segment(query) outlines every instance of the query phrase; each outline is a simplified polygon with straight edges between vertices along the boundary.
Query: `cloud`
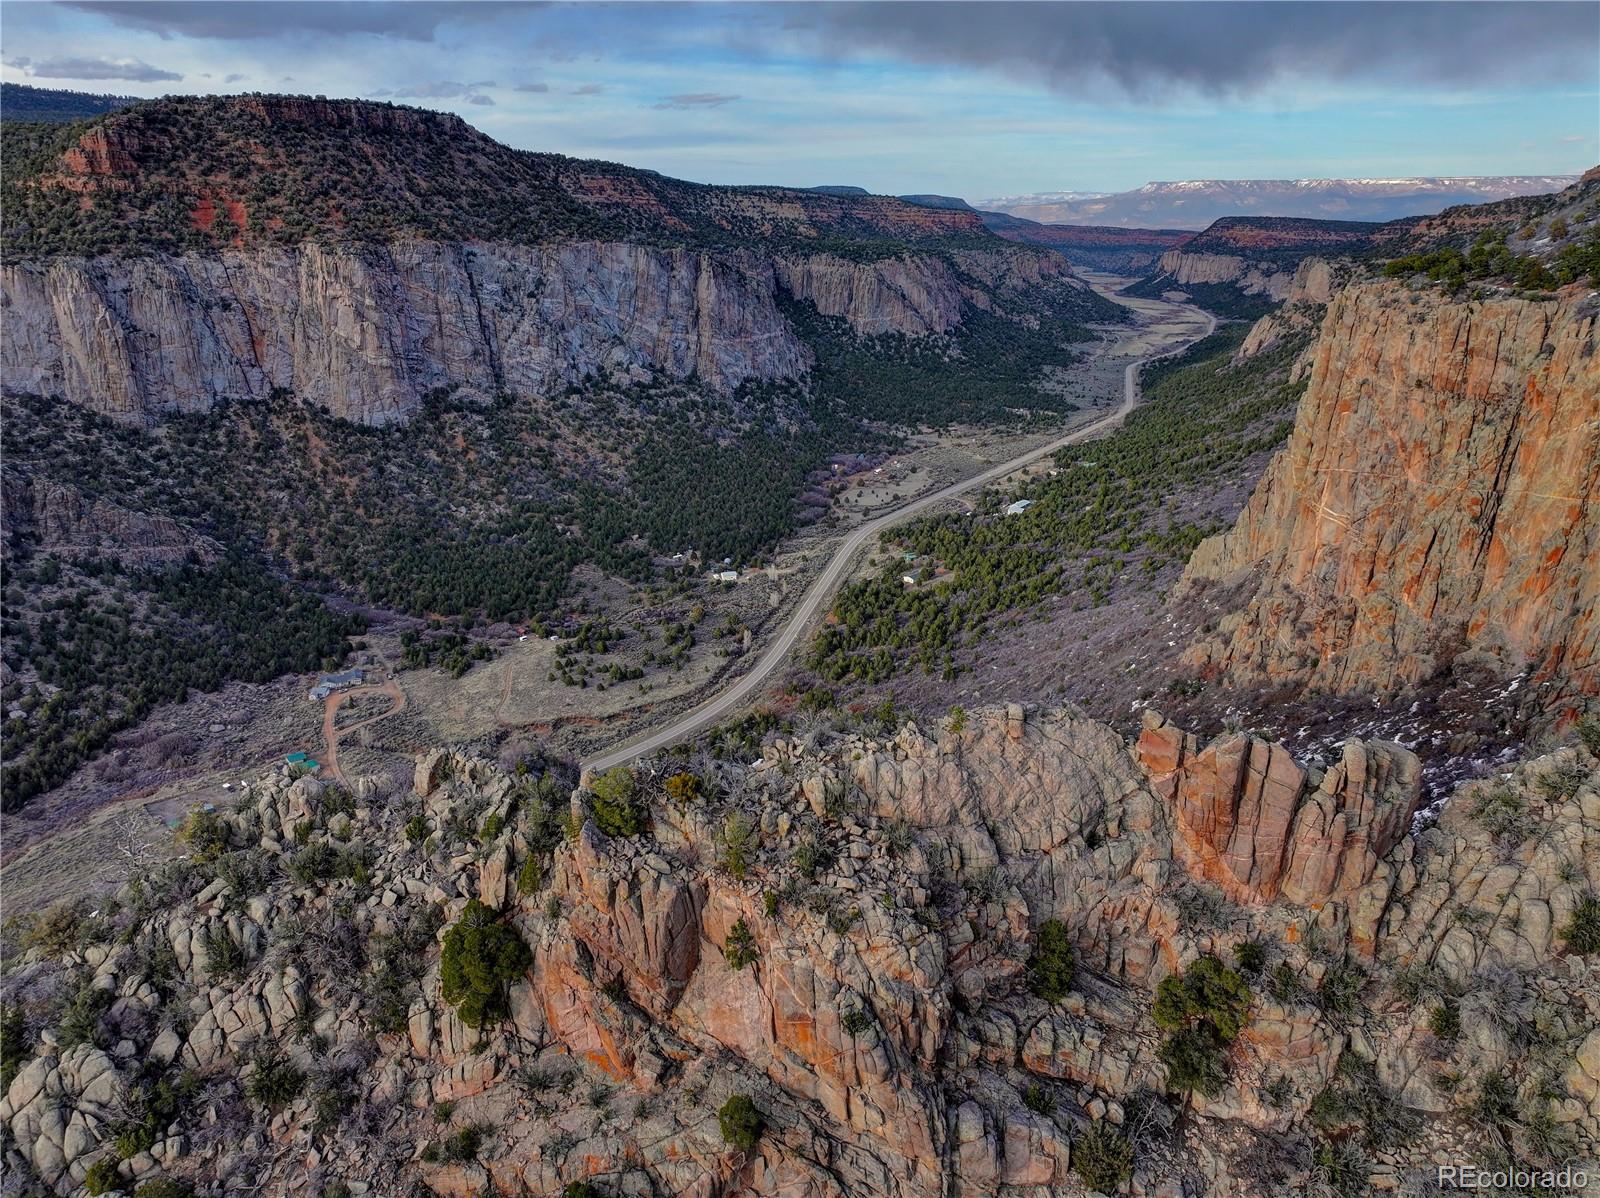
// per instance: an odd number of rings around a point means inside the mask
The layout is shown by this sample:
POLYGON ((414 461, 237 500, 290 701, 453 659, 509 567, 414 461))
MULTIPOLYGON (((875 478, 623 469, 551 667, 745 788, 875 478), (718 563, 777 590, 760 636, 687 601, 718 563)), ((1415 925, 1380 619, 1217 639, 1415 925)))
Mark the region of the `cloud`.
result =
POLYGON ((1600 26, 1592 5, 1557 3, 1442 2, 1421 4, 1361 3, 1289 3, 1270 2, 1188 3, 844 3, 797 6, 807 19, 787 22, 784 34, 839 61, 886 53, 917 64, 977 68, 1038 80, 1062 92, 1093 92, 1110 84, 1123 93, 1147 100, 1180 91, 1228 98, 1250 95, 1279 82, 1380 80, 1397 86, 1474 86, 1491 79, 1567 78, 1594 83, 1600 75, 1600 26))
POLYGON ((681 93, 665 97, 651 107, 658 109, 674 109, 678 110, 719 107, 741 99, 738 94, 716 93, 681 93))
MULTIPOLYGON (((158 68, 135 58, 120 58, 57 57, 28 63, 26 69, 32 77, 52 79, 94 81, 112 80, 142 82, 179 81, 184 77, 179 73, 158 68)), ((11 60, 12 65, 22 66, 27 60, 11 60)))
POLYGON ((404 98, 455 98, 463 95, 469 90, 467 85, 456 81, 443 80, 419 83, 393 90, 391 94, 404 98))
POLYGON ((496 0, 490 3, 400 2, 389 0, 281 0, 275 3, 237 3, 232 0, 147 0, 133 5, 120 0, 65 0, 65 6, 102 15, 119 25, 155 33, 164 38, 180 36, 230 40, 272 38, 288 33, 309 33, 336 36, 364 34, 424 42, 434 41, 441 23, 491 20, 516 11, 546 7, 536 0, 496 0))
POLYGON ((472 104, 494 104, 493 99, 480 94, 478 89, 487 85, 478 83, 470 84, 449 80, 438 80, 418 83, 397 89, 387 89, 372 94, 391 96, 400 99, 463 99, 472 104))
POLYGON ((605 91, 605 85, 596 83, 590 83, 581 85, 575 88, 571 89, 571 94, 581 96, 598 95, 605 91))
POLYGON ((241 73, 230 73, 223 80, 224 84, 232 84, 243 80, 247 77, 241 73))
POLYGON ((518 92, 529 93, 548 93, 550 90, 549 84, 544 82, 533 82, 515 85, 514 90, 518 92))

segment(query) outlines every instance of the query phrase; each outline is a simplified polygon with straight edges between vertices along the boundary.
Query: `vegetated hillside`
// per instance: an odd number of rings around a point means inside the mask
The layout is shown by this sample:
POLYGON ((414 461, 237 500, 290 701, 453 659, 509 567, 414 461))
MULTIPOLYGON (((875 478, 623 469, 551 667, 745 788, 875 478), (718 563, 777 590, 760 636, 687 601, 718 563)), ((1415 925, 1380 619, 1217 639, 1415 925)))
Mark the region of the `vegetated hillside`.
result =
POLYGON ((1600 200, 1600 167, 1595 167, 1567 186, 1558 190, 1510 198, 1490 203, 1457 205, 1436 214, 1389 222, 1376 240, 1378 249, 1385 254, 1434 250, 1450 244, 1463 249, 1486 231, 1503 231, 1510 234, 1529 228, 1536 230, 1557 217, 1571 218, 1574 213, 1592 209, 1600 200))
POLYGON ((1453 209, 1434 217, 1389 226, 1370 254, 1383 260, 1383 273, 1391 277, 1412 278, 1423 275, 1455 291, 1469 284, 1512 285, 1525 291, 1547 290, 1584 280, 1600 283, 1600 170, 1597 166, 1573 186, 1553 195, 1510 200, 1480 208, 1453 209))
MULTIPOLYGON (((317 621, 332 619, 315 593, 329 593, 411 614, 527 621, 567 610, 570 573, 585 563, 638 583, 653 578, 652 558, 695 547, 711 558, 748 561, 769 549, 816 509, 796 505, 811 476, 839 446, 869 447, 877 443, 858 423, 806 417, 803 397, 790 388, 746 388, 734 400, 718 402, 689 386, 595 388, 543 400, 506 398, 490 406, 454 404, 441 395, 414 422, 381 430, 341 421, 287 398, 180 417, 149 430, 133 430, 71 405, 42 400, 7 400, 8 585, 4 597, 7 804, 21 804, 89 760, 152 705, 238 677, 253 682, 336 663, 347 649, 317 621), (250 633, 272 647, 260 660, 231 651, 210 628, 243 613, 250 633), (216 618, 184 617, 209 594, 216 618)), ((328 631, 355 631, 348 621, 332 620, 328 631)))
POLYGON ((176 97, 140 103, 81 126, 6 129, 5 251, 8 258, 294 244, 307 240, 385 242, 415 238, 536 245, 572 238, 605 238, 651 245, 828 249, 864 258, 891 255, 911 243, 969 241, 984 234, 976 214, 923 208, 888 197, 831 195, 794 189, 717 187, 690 183, 619 165, 516 150, 494 141, 454 115, 376 102, 253 95, 225 97, 176 97))
POLYGON ((1059 594, 1086 608, 1104 604, 1111 595, 1148 586, 1166 564, 1184 561, 1208 529, 1173 516, 1170 504, 1185 489, 1207 486, 1236 463, 1282 441, 1302 388, 1285 377, 1298 345, 1289 344, 1238 367, 1230 363, 1245 331, 1235 327, 1198 343, 1180 356, 1145 368, 1146 402, 1129 416, 1123 427, 1103 439, 1057 453, 1054 475, 1033 481, 1013 493, 988 494, 975 512, 922 518, 892 533, 892 546, 913 556, 923 580, 909 587, 901 579, 910 567, 897 557, 880 575, 844 587, 809 650, 806 666, 825 685, 871 685, 914 670, 951 681, 962 671, 982 666, 981 645, 997 623, 1022 614, 1059 594), (1024 513, 1005 516, 1002 509, 1019 498, 1033 501, 1024 513))
MULTIPOLYGON (((797 502, 833 454, 887 447, 903 428, 1058 420, 1072 405, 1039 383, 1047 368, 1072 362, 1089 322, 1126 316, 1075 278, 1062 257, 995 239, 970 215, 937 213, 890 199, 695 186, 624 168, 510 151, 451 117, 384 105, 262 97, 145 103, 81 127, 30 131, 32 158, 6 181, 24 197, 15 230, 34 254, 4 267, 7 328, 0 359, 8 399, 5 483, 36 515, 12 539, 5 688, 9 793, 19 801, 60 780, 155 699, 269 668, 242 652, 239 676, 179 673, 152 690, 138 637, 106 639, 87 664, 43 630, 63 594, 84 617, 154 636, 173 622, 134 595, 198 546, 197 579, 277 597, 301 586, 390 609, 470 620, 539 619, 565 607, 572 570, 585 563, 631 581, 652 576, 651 558, 693 548, 718 558, 755 559, 820 509, 797 502), (226 579, 213 564, 224 555, 240 564, 226 579)), ((327 639, 272 626, 284 642, 314 646, 284 668, 304 669, 336 654, 327 639)))
POLYGON ((971 211, 975 210, 963 198, 935 194, 908 194, 897 197, 907 202, 925 207, 971 211))
POLYGON ((1182 244, 1183 252, 1197 254, 1236 254, 1258 261, 1284 260, 1295 262, 1308 255, 1361 254, 1377 239, 1383 226, 1372 222, 1266 217, 1236 217, 1220 219, 1182 244))
POLYGON ((141 1198, 258 1193, 641 1195, 731 1193, 757 1198, 1158 1193, 1180 1176, 1236 1198, 1431 1192, 1443 1163, 1546 1170, 1587 1159, 1600 1136, 1600 1006, 1586 974, 1600 956, 1600 728, 1460 791, 1435 826, 1408 835, 1421 796, 1418 758, 1398 744, 1352 738, 1321 763, 1240 731, 1205 745, 1150 711, 1135 745, 1079 714, 1016 704, 920 727, 824 710, 792 725, 767 714, 719 731, 698 747, 590 778, 582 789, 535 757, 508 752, 505 768, 462 752, 429 751, 404 773, 331 786, 282 768, 255 779, 234 803, 189 815, 176 848, 134 845, 125 886, 9 922, 0 1009, 7 1174, 30 1193, 142 1192, 141 1198))
POLYGON ((1562 189, 1575 179, 1569 175, 1434 178, 1275 180, 1198 180, 1153 182, 1128 192, 1063 199, 1021 196, 982 202, 980 206, 1039 221, 1053 223, 1201 229, 1220 219, 1244 215, 1322 220, 1383 222, 1462 205, 1474 205, 1516 196, 1544 194, 1562 189))
POLYGON ((11 558, 0 624, 5 643, 4 810, 12 812, 65 779, 160 703, 184 702, 191 690, 214 691, 228 681, 259 682, 337 665, 351 648, 348 638, 365 628, 360 618, 336 615, 319 600, 269 574, 253 555, 237 552, 215 563, 187 562, 176 567, 136 566, 94 555, 69 564, 53 557, 11 558))
POLYGON ((139 97, 86 93, 62 89, 49 89, 7 82, 0 84, 0 122, 68 123, 81 121, 137 103, 139 97))

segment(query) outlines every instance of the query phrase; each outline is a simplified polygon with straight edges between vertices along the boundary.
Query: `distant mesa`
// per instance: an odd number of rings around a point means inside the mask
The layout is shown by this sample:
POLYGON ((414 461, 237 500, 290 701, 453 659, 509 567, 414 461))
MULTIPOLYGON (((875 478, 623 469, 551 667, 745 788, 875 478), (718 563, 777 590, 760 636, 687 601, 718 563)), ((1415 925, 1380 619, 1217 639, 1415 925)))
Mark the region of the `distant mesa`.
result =
POLYGON ((944 209, 972 210, 972 206, 964 199, 957 197, 934 194, 908 194, 897 197, 903 201, 924 207, 944 209))
POLYGON ((106 94, 90 94, 62 89, 48 89, 7 82, 0 84, 0 118, 7 121, 45 123, 69 123, 90 118, 128 106, 138 101, 140 97, 106 94))

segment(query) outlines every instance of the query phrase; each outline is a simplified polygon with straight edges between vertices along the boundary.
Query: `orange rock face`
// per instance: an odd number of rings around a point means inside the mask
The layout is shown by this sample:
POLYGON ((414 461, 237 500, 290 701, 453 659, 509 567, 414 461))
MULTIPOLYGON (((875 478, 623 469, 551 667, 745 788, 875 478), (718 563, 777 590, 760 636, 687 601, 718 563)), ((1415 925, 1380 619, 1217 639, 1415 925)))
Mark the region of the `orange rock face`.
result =
POLYGON ((1527 672, 1549 686, 1552 700, 1600 692, 1600 361, 1595 352, 1597 304, 1576 288, 1548 301, 1500 297, 1459 303, 1431 290, 1414 294, 1399 283, 1375 282, 1350 287, 1333 300, 1322 328, 1308 390, 1289 443, 1274 459, 1233 530, 1198 547, 1181 584, 1186 591, 1211 580, 1237 586, 1258 578, 1243 608, 1221 621, 1216 636, 1190 648, 1190 663, 1237 680, 1286 680, 1327 691, 1395 693, 1453 666, 1479 666, 1506 678, 1527 672))
POLYGON ((1148 712, 1136 751, 1155 793, 1171 805, 1174 815, 1174 854, 1192 873, 1217 884, 1235 901, 1260 902, 1282 897, 1307 906, 1349 897, 1376 877, 1382 859, 1403 837, 1421 794, 1421 763, 1408 749, 1381 742, 1347 741, 1341 761, 1316 780, 1282 746, 1240 733, 1222 737, 1200 750, 1194 736, 1148 712))

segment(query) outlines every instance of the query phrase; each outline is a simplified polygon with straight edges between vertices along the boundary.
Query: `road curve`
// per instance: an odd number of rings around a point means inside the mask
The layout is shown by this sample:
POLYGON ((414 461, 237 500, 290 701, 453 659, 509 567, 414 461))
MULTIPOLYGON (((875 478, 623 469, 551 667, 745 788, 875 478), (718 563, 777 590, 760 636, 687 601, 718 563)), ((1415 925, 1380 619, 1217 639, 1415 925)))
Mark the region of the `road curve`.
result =
POLYGON ((344 786, 349 785, 339 760, 339 742, 351 733, 397 714, 407 706, 407 697, 395 680, 389 679, 379 684, 363 686, 331 694, 326 698, 323 723, 324 757, 323 766, 334 779, 344 786), (336 715, 346 701, 371 694, 387 695, 393 701, 390 708, 341 728, 337 726, 336 715))
MULTIPOLYGON (((1124 372, 1124 400, 1117 410, 1084 427, 966 479, 941 488, 861 525, 843 540, 820 575, 812 583, 778 635, 763 652, 756 665, 722 691, 664 727, 614 747, 583 762, 585 771, 603 771, 660 749, 717 724, 734 711, 774 673, 807 630, 808 625, 828 601, 857 553, 887 528, 911 518, 941 502, 997 480, 1026 465, 1070 445, 1087 440, 1119 424, 1139 401, 1138 370, 1149 362, 1184 352, 1193 340, 1171 349, 1130 362, 1124 372)), ((1192 308, 1207 321, 1206 336, 1215 331, 1216 317, 1192 308)))

